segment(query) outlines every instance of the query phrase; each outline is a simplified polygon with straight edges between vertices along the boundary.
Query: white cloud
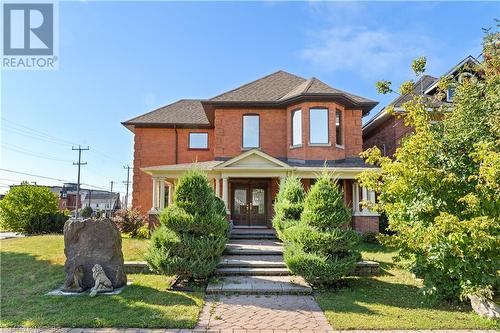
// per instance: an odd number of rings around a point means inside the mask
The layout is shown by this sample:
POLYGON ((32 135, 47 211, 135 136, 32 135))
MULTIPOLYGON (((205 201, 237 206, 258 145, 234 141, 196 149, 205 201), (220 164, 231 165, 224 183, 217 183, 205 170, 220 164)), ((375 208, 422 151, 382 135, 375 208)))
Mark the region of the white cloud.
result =
POLYGON ((408 71, 401 71, 401 69, 408 69, 412 59, 422 55, 428 55, 432 44, 428 38, 414 33, 404 32, 390 32, 384 29, 370 29, 366 27, 338 27, 334 26, 320 31, 316 31, 309 46, 299 52, 303 58, 310 61, 317 66, 329 71, 352 70, 368 79, 379 79, 383 77, 399 77, 408 75, 408 71))

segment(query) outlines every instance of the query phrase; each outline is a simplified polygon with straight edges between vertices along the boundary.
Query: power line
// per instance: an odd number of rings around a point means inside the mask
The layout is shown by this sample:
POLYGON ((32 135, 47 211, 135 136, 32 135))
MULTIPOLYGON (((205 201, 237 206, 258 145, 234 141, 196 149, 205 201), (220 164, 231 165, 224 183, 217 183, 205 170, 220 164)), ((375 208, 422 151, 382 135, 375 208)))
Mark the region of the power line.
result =
POLYGON ((61 162, 72 162, 69 160, 59 159, 59 158, 49 155, 43 154, 29 150, 26 149, 15 145, 10 144, 2 143, 2 147, 3 147, 8 150, 15 152, 38 158, 50 160, 61 162))
MULTIPOLYGON (((43 132, 9 120, 4 117, 1 118, 11 124, 3 124, 7 127, 6 129, 14 133, 28 137, 49 142, 66 146, 71 145, 76 145, 76 143, 57 137, 47 133, 43 132), (26 133, 25 130, 31 131, 31 133, 26 133), (15 127, 17 127, 23 128, 21 129, 15 127)), ((122 163, 122 161, 103 152, 94 148, 90 153, 93 154, 97 154, 110 160, 114 161, 118 163, 122 163)))
MULTIPOLYGON (((0 171, 2 171, 14 173, 23 175, 28 176, 46 179, 53 180, 60 182, 67 183, 71 183, 75 181, 73 180, 68 180, 62 179, 46 176, 38 175, 30 173, 17 171, 8 169, 0 168, 0 171)), ((83 185, 100 189, 106 190, 106 188, 101 186, 98 186, 86 183, 81 183, 81 185, 83 185)))

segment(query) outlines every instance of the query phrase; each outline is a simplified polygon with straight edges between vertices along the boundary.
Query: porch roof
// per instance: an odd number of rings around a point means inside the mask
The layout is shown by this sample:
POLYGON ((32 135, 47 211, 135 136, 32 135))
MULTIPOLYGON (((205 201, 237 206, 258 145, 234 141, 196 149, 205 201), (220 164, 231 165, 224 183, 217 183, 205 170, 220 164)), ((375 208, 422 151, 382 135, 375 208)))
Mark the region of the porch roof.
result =
POLYGON ((141 168, 142 171, 153 176, 172 178, 176 178, 186 171, 195 168, 206 172, 211 176, 218 177, 222 176, 243 177, 280 177, 285 176, 290 173, 295 173, 300 177, 311 178, 315 178, 318 173, 325 169, 335 173, 342 178, 353 178, 361 172, 367 169, 374 169, 374 167, 365 164, 361 159, 355 158, 347 159, 339 161, 310 161, 302 163, 297 161, 293 161, 285 162, 279 159, 273 157, 257 149, 253 149, 225 161, 219 161, 215 160, 202 162, 177 164, 171 165, 163 165, 141 168))

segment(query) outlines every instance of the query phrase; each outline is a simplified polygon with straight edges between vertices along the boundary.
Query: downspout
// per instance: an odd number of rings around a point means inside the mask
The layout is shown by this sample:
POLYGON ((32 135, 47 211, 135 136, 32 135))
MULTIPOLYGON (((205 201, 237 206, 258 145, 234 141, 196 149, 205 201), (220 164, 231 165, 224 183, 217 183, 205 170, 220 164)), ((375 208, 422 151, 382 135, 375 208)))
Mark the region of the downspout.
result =
POLYGON ((175 164, 178 164, 178 133, 176 125, 174 125, 175 133, 175 164))

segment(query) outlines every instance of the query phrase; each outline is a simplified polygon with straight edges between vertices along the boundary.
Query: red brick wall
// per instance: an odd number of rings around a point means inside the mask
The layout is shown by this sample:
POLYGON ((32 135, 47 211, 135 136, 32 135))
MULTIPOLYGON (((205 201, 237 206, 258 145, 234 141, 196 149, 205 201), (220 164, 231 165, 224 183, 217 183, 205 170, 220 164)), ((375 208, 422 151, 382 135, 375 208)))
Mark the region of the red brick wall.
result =
POLYGON ((215 156, 229 158, 239 155, 243 152, 242 147, 242 123, 244 114, 258 114, 260 117, 260 147, 263 152, 275 157, 286 157, 286 109, 215 109, 215 156))
MULTIPOLYGON (((152 180, 150 176, 140 170, 140 168, 151 166, 174 164, 176 163, 175 148, 175 129, 169 128, 135 128, 134 145, 134 171, 133 180, 132 203, 133 207, 140 209, 145 214, 151 208, 152 202, 152 180)), ((183 129, 177 129, 178 137, 177 146, 178 148, 177 163, 190 163, 196 161, 204 161, 213 160, 214 134, 212 129, 195 130, 183 129), (190 131, 195 132, 209 132, 209 150, 188 150, 188 136, 190 131)))
POLYGON ((177 162, 175 151, 175 129, 169 128, 135 128, 134 149, 134 168, 132 201, 133 207, 138 208, 145 214, 151 207, 152 183, 151 177, 140 170, 142 167, 207 161, 219 157, 232 158, 242 153, 242 116, 247 113, 260 115, 260 144, 262 151, 274 157, 313 160, 330 160, 356 156, 361 152, 362 145, 361 130, 361 110, 345 110, 342 106, 332 102, 303 103, 283 109, 216 109, 214 117, 215 129, 177 129, 177 162), (313 107, 325 107, 329 109, 329 134, 331 146, 327 147, 314 147, 308 146, 309 136, 309 109, 313 107), (303 147, 298 149, 290 149, 291 143, 291 112, 299 107, 302 109, 303 147), (189 132, 208 132, 209 138, 209 150, 188 150, 189 132), (344 148, 336 148, 335 143, 335 109, 343 110, 343 122, 344 148))
POLYGON ((352 219, 352 226, 354 230, 364 233, 367 232, 373 232, 378 233, 379 231, 379 217, 377 216, 353 216, 352 219))
POLYGON ((343 159, 347 157, 357 157, 362 149, 362 124, 361 120, 362 114, 361 110, 346 110, 342 105, 331 102, 305 102, 287 107, 287 138, 288 158, 311 160, 325 160, 343 159), (310 131, 309 124, 309 108, 327 108, 329 111, 329 139, 331 146, 327 147, 309 146, 310 131), (292 145, 292 131, 291 120, 292 112, 298 109, 302 109, 302 147, 289 149, 292 145), (335 118, 337 109, 343 112, 343 144, 344 148, 336 148, 336 129, 335 118))
POLYGON ((401 117, 396 117, 392 115, 376 128, 372 130, 363 136, 363 150, 376 146, 384 153, 384 144, 385 146, 385 150, 386 156, 392 156, 395 152, 400 143, 401 138, 412 131, 412 128, 404 125, 404 119, 401 117))

